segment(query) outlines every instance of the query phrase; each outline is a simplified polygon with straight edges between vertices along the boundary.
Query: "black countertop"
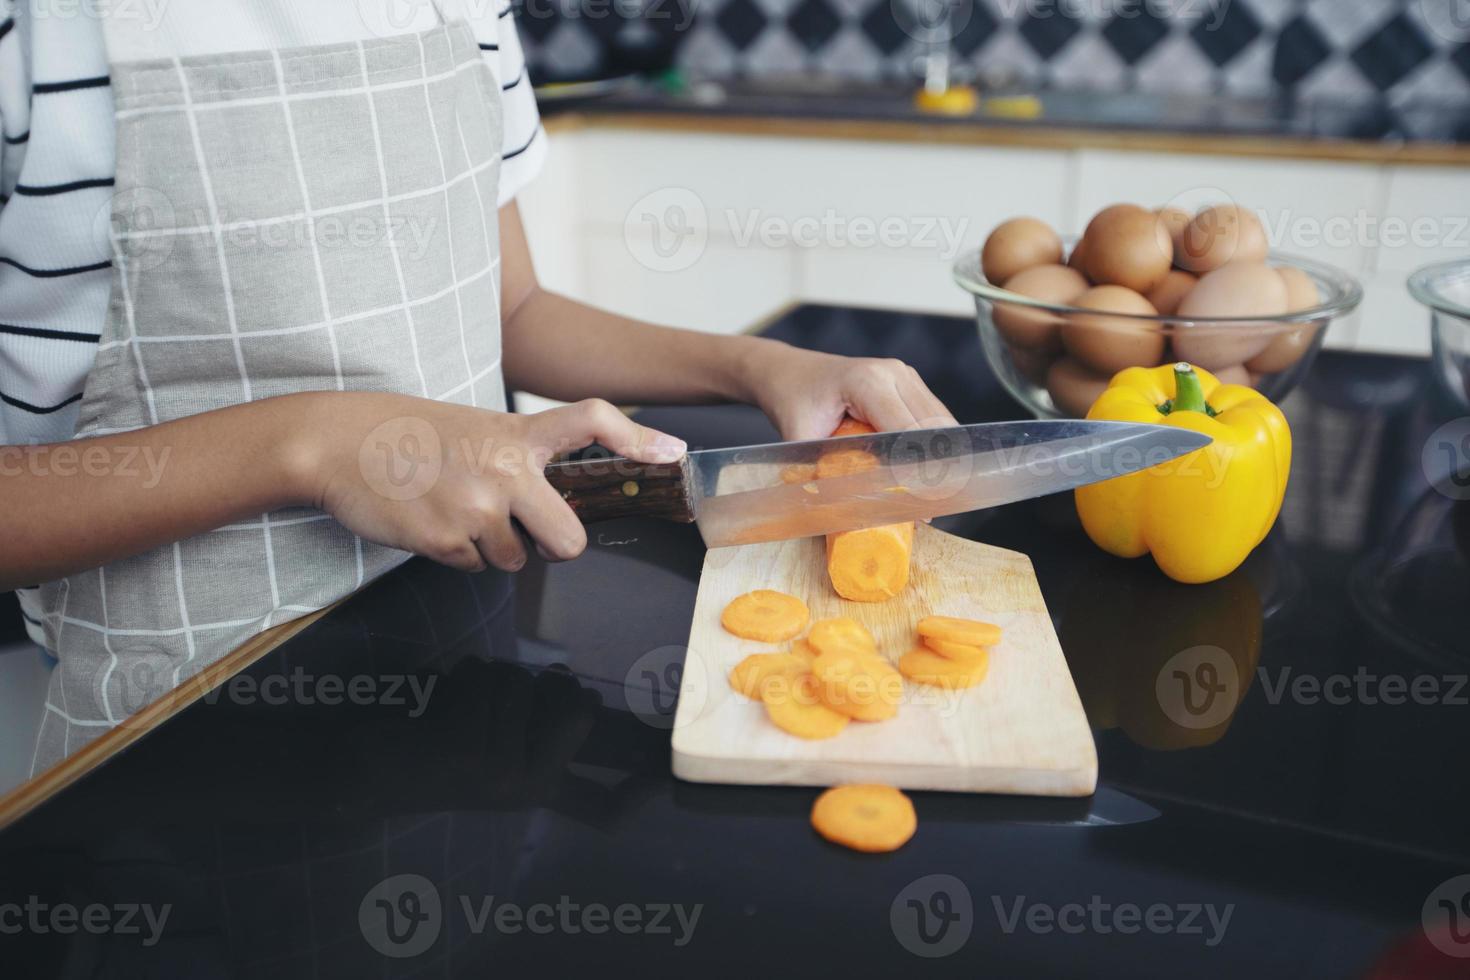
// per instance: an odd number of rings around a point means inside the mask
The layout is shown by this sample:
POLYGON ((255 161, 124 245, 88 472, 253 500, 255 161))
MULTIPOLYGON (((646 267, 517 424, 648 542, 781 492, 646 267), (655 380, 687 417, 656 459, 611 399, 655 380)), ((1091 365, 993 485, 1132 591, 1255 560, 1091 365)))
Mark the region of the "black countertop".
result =
POLYGON ((811 76, 688 82, 677 76, 673 83, 633 79, 608 84, 599 96, 563 100, 557 96, 577 89, 539 90, 543 111, 551 116, 566 106, 594 116, 642 113, 852 121, 911 122, 953 127, 981 125, 1025 130, 1045 127, 1125 133, 1322 140, 1356 140, 1392 144, 1410 142, 1461 144, 1470 142, 1470 104, 1455 101, 1303 100, 1285 94, 1255 97, 1187 93, 1095 92, 1048 90, 1025 94, 1034 107, 1035 117, 1017 118, 1015 96, 983 100, 975 113, 951 116, 920 112, 914 105, 913 88, 811 76))
MULTIPOLYGON (((1327 352, 1286 405, 1297 443, 1290 491, 1278 528, 1239 573, 1207 587, 1173 586, 1149 565, 1105 557, 1084 538, 1066 497, 1034 501, 940 522, 947 529, 1031 555, 1097 736, 1101 776, 1096 796, 1076 801, 917 793, 918 835, 893 855, 860 856, 818 840, 806 821, 815 790, 682 784, 670 777, 668 728, 703 550, 693 528, 634 521, 600 527, 581 561, 504 576, 463 576, 416 560, 379 582, 0 836, 0 973, 7 977, 296 977, 665 975, 896 976, 924 967, 962 976, 1292 977, 1464 976, 1468 960, 1443 957, 1420 928, 1422 911, 1465 902, 1470 856, 1470 789, 1462 760, 1470 739, 1464 609, 1470 597, 1470 505, 1432 489, 1420 454, 1449 413, 1432 395, 1425 361, 1327 352), (1237 710, 1183 725, 1161 710, 1155 683, 1178 652, 1202 648, 1234 662, 1245 681, 1237 710), (126 907, 170 914, 157 942, 142 914, 129 920, 141 933, 61 931, 51 912, 94 903, 117 925, 126 907), (427 889, 419 902, 401 897, 406 880, 427 889), (402 943, 381 936, 389 907, 402 943)), ((814 348, 909 358, 965 422, 1018 415, 983 365, 972 323, 956 319, 806 307, 779 320, 769 333, 814 348)), ((765 440, 772 432, 752 409, 650 409, 642 418, 703 446, 765 440)))

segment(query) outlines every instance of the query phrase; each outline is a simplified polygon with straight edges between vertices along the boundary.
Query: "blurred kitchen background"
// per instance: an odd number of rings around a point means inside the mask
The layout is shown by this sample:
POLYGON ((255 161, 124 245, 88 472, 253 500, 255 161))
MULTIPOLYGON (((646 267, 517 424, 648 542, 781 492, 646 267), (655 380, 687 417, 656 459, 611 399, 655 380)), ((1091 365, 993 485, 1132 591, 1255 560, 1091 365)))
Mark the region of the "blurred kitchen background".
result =
MULTIPOLYGON (((1307 100, 1368 103, 1463 102, 1470 99, 1470 56, 1463 42, 1470 33, 1470 4, 1408 0, 1281 0, 955 0, 949 32, 956 78, 988 86, 1077 90, 1102 93, 1229 94, 1250 97, 1288 95, 1307 100)), ((677 68, 709 79, 754 79, 796 76, 863 81, 911 79, 915 58, 925 54, 923 25, 934 19, 917 0, 611 0, 606 17, 584 0, 525 0, 519 22, 535 80, 550 81, 607 77, 632 68, 677 68)))
POLYGON ((1228 199, 1259 211, 1277 250, 1330 262, 1362 281, 1366 299, 1356 314, 1333 322, 1326 345, 1419 356, 1430 353, 1429 313, 1405 291, 1406 275, 1428 262, 1470 258, 1470 0, 604 0, 516 0, 515 11, 553 149, 548 171, 521 198, 540 274, 548 285, 632 315, 719 331, 745 330, 789 304, 805 301, 967 315, 972 300, 950 279, 950 263, 1005 218, 1029 213, 1072 235, 1102 206, 1120 201, 1193 207, 1228 199), (915 104, 926 77, 940 106, 915 104))

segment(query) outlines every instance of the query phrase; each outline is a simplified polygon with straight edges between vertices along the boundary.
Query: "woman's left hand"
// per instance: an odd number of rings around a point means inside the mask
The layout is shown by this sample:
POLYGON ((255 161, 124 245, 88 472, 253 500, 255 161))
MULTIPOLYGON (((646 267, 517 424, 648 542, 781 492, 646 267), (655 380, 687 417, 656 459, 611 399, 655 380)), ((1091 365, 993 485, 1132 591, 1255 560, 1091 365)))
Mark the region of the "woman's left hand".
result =
POLYGON ((821 439, 830 435, 845 415, 851 415, 883 431, 951 426, 958 424, 946 407, 928 388, 914 369, 898 359, 846 357, 816 352, 766 341, 769 345, 748 361, 751 398, 772 420, 785 440, 821 439))

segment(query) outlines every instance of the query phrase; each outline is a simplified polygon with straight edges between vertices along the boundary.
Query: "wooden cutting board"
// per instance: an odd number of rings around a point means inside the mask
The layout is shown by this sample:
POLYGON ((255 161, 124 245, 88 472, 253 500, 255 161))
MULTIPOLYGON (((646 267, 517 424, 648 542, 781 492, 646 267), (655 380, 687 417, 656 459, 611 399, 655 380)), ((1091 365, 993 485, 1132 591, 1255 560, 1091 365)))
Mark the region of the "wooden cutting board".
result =
POLYGON ((903 595, 882 604, 842 600, 832 590, 825 572, 823 539, 811 538, 711 550, 703 567, 672 736, 674 775, 695 782, 829 786, 853 782, 882 782, 909 789, 1075 796, 1091 795, 1097 782, 1097 758, 1091 732, 1028 557, 1022 554, 970 541, 921 525, 915 535, 911 579, 903 595), (769 721, 762 705, 731 690, 727 673, 746 655, 785 647, 736 638, 721 627, 720 614, 730 599, 759 587, 799 595, 809 606, 813 619, 847 615, 864 624, 877 639, 880 651, 893 662, 915 644, 915 623, 929 613, 991 621, 1003 627, 1003 640, 991 652, 989 677, 978 687, 946 692, 906 681, 898 716, 878 724, 851 723, 836 738, 809 742, 782 731, 769 721))

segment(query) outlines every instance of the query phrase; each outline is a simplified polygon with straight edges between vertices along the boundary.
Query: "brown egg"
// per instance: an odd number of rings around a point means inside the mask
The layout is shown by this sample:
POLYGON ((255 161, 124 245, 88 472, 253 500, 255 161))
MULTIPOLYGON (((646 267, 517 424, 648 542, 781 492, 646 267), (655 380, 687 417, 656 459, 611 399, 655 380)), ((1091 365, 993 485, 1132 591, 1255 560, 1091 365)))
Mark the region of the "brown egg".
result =
POLYGON ((1235 364, 1221 368, 1212 372, 1222 384, 1240 385, 1251 386, 1251 375, 1244 365, 1235 364))
POLYGON ((1086 276, 1085 259, 1085 254, 1086 239, 1084 235, 1076 244, 1073 248, 1067 261, 1067 266, 1086 276))
POLYGON ((1176 313, 1182 300, 1194 287, 1198 281, 1198 277, 1191 273, 1171 268, 1165 276, 1145 297, 1156 309, 1160 315, 1170 316, 1176 313))
POLYGON ((1083 417, 1102 392, 1108 387, 1110 376, 1099 374, 1090 370, 1083 364, 1070 357, 1062 357, 1053 364, 1047 374, 1046 387, 1056 407, 1067 416, 1083 417))
POLYGON ((1323 319, 1295 326, 1291 329, 1274 337, 1259 354, 1249 359, 1246 365, 1254 375, 1269 375, 1287 370, 1299 361, 1311 347, 1318 333, 1325 328, 1327 321, 1323 319))
MULTIPOLYGON (((1259 317, 1276 317, 1286 312, 1287 297, 1285 283, 1276 271, 1262 264, 1232 263, 1206 274, 1181 302, 1176 315, 1183 319, 1259 317)), ((1212 370, 1230 365, 1241 364, 1260 354, 1273 338, 1261 323, 1247 322, 1234 324, 1177 326, 1173 338, 1173 351, 1178 358, 1212 370)))
POLYGON ((1221 205, 1203 209, 1187 225, 1179 237, 1174 259, 1175 264, 1187 270, 1202 274, 1212 271, 1232 262, 1261 263, 1266 259, 1269 247, 1264 227, 1255 212, 1233 205, 1221 205))
POLYGON ((1086 256, 1086 273, 1094 283, 1120 285, 1139 293, 1146 293, 1163 279, 1173 261, 1173 247, 1167 226, 1152 212, 1126 206, 1122 208, 1110 208, 1099 214, 1089 225, 1085 236, 1089 246, 1086 256))
POLYGON ((1181 236, 1185 228, 1192 219, 1192 215, 1183 209, 1176 207, 1166 207, 1159 209, 1155 212, 1170 234, 1171 240, 1177 253, 1181 236))
MULTIPOLYGON (((1324 325, 1326 321, 1320 320, 1297 325, 1273 338, 1262 352, 1250 359, 1246 365, 1253 374, 1263 375, 1281 372, 1291 367, 1306 353, 1317 333, 1324 325)), ((1309 309, 1318 305, 1321 299, 1316 283, 1308 274, 1294 267, 1281 267, 1276 269, 1287 289, 1287 313, 1309 309)))
MULTIPOLYGON (((996 303, 993 317, 996 327, 1010 344, 1019 347, 1038 349, 1055 349, 1059 344, 1060 319, 1055 314, 1014 304, 996 303)), ((1004 287, 1008 291, 1055 305, 1069 305, 1090 287, 1082 274, 1066 266, 1053 264, 1033 267, 1022 271, 1007 280, 1004 287)))
POLYGON ((1056 355, 1051 351, 1012 346, 1008 344, 1006 349, 1011 361, 1019 375, 1029 383, 1045 386, 1047 372, 1056 355))
POLYGON ((1160 322, 1103 315, 1111 312, 1151 317, 1157 312, 1142 295, 1118 285, 1104 285, 1091 288, 1073 301, 1073 306, 1101 312, 1097 314, 1070 314, 1064 320, 1061 330, 1063 344, 1072 355, 1088 367, 1100 373, 1112 374, 1129 366, 1155 366, 1163 356, 1165 341, 1160 322))
POLYGON ((994 284, 1004 283, 1017 273, 1032 266, 1061 263, 1063 252, 1060 236, 1048 225, 1036 218, 1022 217, 1005 221, 993 231, 983 246, 981 260, 983 272, 988 281, 994 284))
POLYGON ((1284 281, 1287 291, 1287 312, 1292 313, 1309 309, 1316 306, 1321 302, 1320 293, 1316 284, 1309 274, 1298 268, 1284 265, 1275 269, 1284 281))

